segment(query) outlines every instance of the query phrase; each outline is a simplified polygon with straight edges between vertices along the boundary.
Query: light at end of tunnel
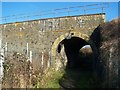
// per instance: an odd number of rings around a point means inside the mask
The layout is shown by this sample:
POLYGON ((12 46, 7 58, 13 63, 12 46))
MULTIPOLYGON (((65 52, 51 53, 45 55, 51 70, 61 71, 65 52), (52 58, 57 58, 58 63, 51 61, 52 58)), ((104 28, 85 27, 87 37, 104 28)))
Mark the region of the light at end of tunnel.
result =
POLYGON ((91 46, 90 45, 86 45, 81 48, 91 48, 91 46))

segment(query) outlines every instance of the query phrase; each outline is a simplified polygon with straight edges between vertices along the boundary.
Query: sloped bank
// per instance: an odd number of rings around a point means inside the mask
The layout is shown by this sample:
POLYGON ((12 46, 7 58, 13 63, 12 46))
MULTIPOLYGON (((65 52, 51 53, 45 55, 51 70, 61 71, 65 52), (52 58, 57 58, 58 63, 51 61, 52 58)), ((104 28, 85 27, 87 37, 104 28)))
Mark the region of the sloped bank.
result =
POLYGON ((102 67, 103 68, 98 70, 100 70, 99 73, 101 73, 102 81, 103 79, 102 83, 102 87, 105 88, 120 88, 120 72, 119 74, 120 68, 120 54, 119 56, 120 50, 120 26, 119 28, 120 22, 120 17, 119 19, 113 20, 110 22, 105 23, 101 25, 99 25, 101 26, 97 29, 100 30, 100 36, 101 40, 99 50, 99 59, 101 63, 102 67))

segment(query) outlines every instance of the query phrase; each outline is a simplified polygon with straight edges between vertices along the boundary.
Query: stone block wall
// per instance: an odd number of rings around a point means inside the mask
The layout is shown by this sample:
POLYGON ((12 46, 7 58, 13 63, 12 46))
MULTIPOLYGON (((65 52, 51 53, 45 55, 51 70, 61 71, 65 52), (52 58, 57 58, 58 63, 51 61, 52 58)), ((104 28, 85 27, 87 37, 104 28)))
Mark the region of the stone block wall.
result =
MULTIPOLYGON (((0 25, 0 48, 5 46, 7 43, 7 49, 5 53, 5 63, 8 63, 5 65, 14 65, 12 66, 17 68, 12 68, 9 70, 14 71, 9 75, 9 73, 6 73, 4 78, 8 78, 5 80, 9 82, 8 83, 7 85, 4 79, 4 86, 2 87, 10 87, 12 84, 13 86, 11 87, 27 87, 23 85, 25 82, 27 86, 27 82, 29 83, 28 86, 29 87, 31 87, 31 81, 27 81, 26 80, 25 78, 29 78, 31 73, 26 73, 25 66, 27 69, 27 65, 28 65, 31 65, 32 69, 32 75, 34 79, 29 79, 32 80, 38 80, 39 82, 38 78, 41 79, 40 75, 41 76, 51 64, 54 66, 54 62, 51 57, 51 49, 55 49, 57 48, 52 48, 55 41, 57 38, 58 40, 61 35, 63 36, 67 34, 66 33, 77 31, 77 32, 74 33, 77 34, 81 33, 80 35, 84 34, 85 35, 90 36, 94 30, 100 23, 104 22, 105 18, 105 14, 104 13, 100 13, 98 14, 73 16, 69 16, 56 18, 43 19, 30 21, 20 22, 11 23, 3 24, 0 25), (15 79, 11 77, 9 80, 9 76, 13 76, 19 78, 18 76, 20 76, 20 79, 18 79, 19 83, 16 83, 16 86, 12 83, 10 81, 15 79), (21 56, 14 59, 13 57, 15 53, 21 56), (30 59, 32 59, 32 63, 29 64, 27 61, 30 59), (20 73, 21 73, 21 75, 15 70, 22 69, 20 73), (22 64, 18 64, 22 62, 27 62, 25 63, 28 64, 24 66, 24 63, 22 64), (22 56, 26 57, 24 58, 26 59, 21 59, 22 56), (22 74, 28 75, 26 77, 22 74), (23 66, 18 66, 21 65, 23 66), (21 83, 23 84, 19 84, 20 83, 21 83), (30 52, 31 50, 31 54, 30 52), (14 61, 15 59, 15 63, 14 61)), ((56 63, 58 67, 60 64, 59 65, 60 62, 59 61, 56 63)), ((58 55, 56 59, 59 59, 58 55)))
POLYGON ((7 54, 16 52, 24 54, 30 54, 29 51, 32 51, 32 56, 33 60, 38 58, 38 57, 40 58, 38 59, 43 58, 39 56, 42 52, 47 55, 49 56, 49 61, 50 59, 51 49, 54 42, 57 38, 66 33, 70 32, 70 30, 74 31, 75 30, 84 34, 87 34, 89 37, 95 28, 101 23, 104 22, 105 18, 105 14, 104 13, 100 13, 98 14, 82 15, 74 16, 70 16, 55 18, 43 19, 30 21, 20 22, 13 23, 3 24, 0 25, 1 35, 2 43, 2 47, 4 46, 7 41, 7 54), (27 45, 28 42, 28 47, 27 45))

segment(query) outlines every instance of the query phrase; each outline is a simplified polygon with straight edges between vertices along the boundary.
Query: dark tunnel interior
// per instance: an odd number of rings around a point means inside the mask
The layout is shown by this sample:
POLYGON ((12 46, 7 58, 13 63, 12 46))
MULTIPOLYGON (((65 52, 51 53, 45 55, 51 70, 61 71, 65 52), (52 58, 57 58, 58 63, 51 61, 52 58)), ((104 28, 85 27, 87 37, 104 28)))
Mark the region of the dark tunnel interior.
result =
POLYGON ((58 54, 62 55, 61 54, 63 50, 64 51, 63 55, 65 52, 67 61, 65 69, 65 73, 60 80, 59 83, 62 87, 67 88, 76 88, 74 87, 81 88, 94 87, 94 85, 96 82, 96 81, 94 82, 94 76, 93 74, 94 70, 93 65, 94 67, 94 60, 93 56, 94 58, 92 47, 84 40, 78 37, 73 37, 69 39, 65 39, 59 44, 58 49, 58 54), (65 46, 64 47, 64 48, 61 47, 65 46), (90 47, 87 47, 88 46, 90 47))
POLYGON ((64 50, 66 54, 67 59, 67 63, 66 67, 71 69, 80 68, 84 68, 84 66, 90 66, 87 68, 92 67, 92 64, 93 60, 88 60, 93 58, 93 56, 88 53, 84 53, 81 51, 80 51, 83 46, 88 45, 89 45, 86 41, 78 37, 73 37, 70 39, 65 39, 59 44, 58 49, 58 53, 60 53, 61 49, 61 45, 64 45, 64 50))

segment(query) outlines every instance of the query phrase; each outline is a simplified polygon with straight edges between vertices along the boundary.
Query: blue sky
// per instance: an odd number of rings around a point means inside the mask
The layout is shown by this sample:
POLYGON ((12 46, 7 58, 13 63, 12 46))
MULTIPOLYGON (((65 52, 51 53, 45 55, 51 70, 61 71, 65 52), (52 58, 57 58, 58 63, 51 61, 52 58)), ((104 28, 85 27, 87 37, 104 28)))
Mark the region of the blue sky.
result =
MULTIPOLYGON (((101 4, 104 2, 2 2, 2 17, 16 15, 16 13, 19 17, 19 14, 23 14, 20 16, 25 15, 30 15, 30 16, 34 15, 42 13, 39 11, 47 10, 47 14, 50 10, 51 11, 55 9, 61 8, 74 7, 88 5, 93 4, 101 4)), ((106 21, 111 21, 113 19, 118 17, 118 2, 110 2, 109 7, 110 8, 105 8, 104 11, 106 14, 106 21)), ((102 9, 98 9, 88 10, 86 9, 91 8, 95 8, 91 6, 89 7, 88 6, 85 10, 87 10, 86 12, 86 14, 89 13, 97 13, 102 12, 102 9)), ((69 15, 84 14, 84 11, 83 9, 81 9, 77 8, 78 11, 78 9, 81 11, 70 13, 69 14, 69 15)), ((63 16, 68 14, 66 12, 66 14, 64 13, 62 14, 56 14, 56 16, 63 16)), ((47 15, 47 17, 54 17, 54 16, 52 13, 51 15, 47 15)), ((10 17, 7 21, 7 22, 11 22, 10 17)), ((30 19, 34 19, 36 18, 32 18, 35 16, 31 17, 28 18, 30 19)), ((40 17, 36 17, 39 18, 45 18, 45 15, 44 17, 42 16, 40 17)), ((103 6, 107 6, 109 4, 103 4, 105 5, 101 5, 103 6)), ((60 10, 60 12, 65 10, 67 9, 62 9, 64 10, 60 10)), ((22 18, 22 19, 26 20, 25 19, 27 20, 27 18, 22 18)), ((15 21, 15 18, 11 19, 14 21, 15 21)), ((101 7, 100 5, 98 6, 101 7)), ((17 18, 16 20, 18 20, 17 18)))

